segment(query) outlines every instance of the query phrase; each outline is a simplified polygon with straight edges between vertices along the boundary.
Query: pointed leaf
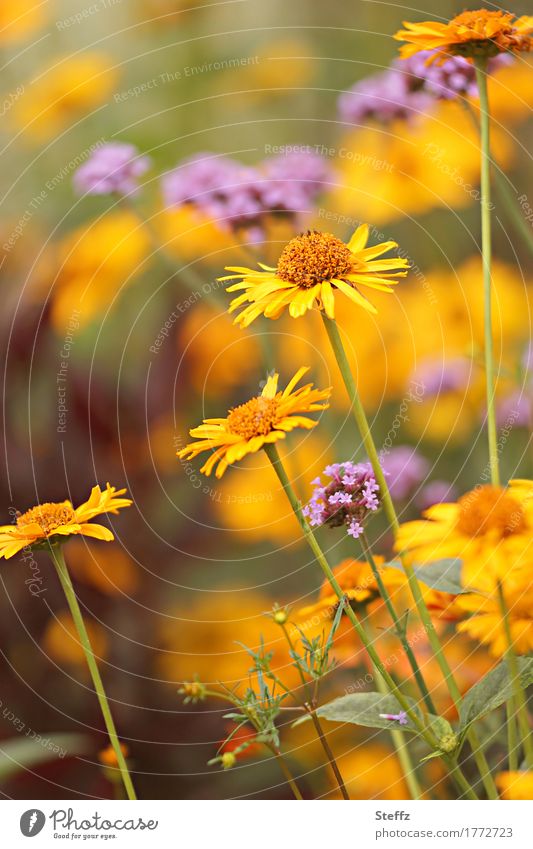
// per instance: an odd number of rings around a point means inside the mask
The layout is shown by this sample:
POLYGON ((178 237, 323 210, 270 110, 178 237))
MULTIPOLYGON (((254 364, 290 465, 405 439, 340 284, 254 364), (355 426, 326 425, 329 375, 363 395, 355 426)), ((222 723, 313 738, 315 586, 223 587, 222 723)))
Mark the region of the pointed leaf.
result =
MULTIPOLYGON (((413 733, 416 729, 411 720, 407 717, 407 724, 401 726, 398 721, 385 719, 379 714, 398 714, 403 710, 394 696, 371 692, 366 692, 347 695, 334 700, 318 708, 317 712, 319 716, 329 721, 347 723, 388 730, 398 728, 413 733)), ((409 705, 418 716, 423 718, 414 699, 408 698, 409 705)))
POLYGON ((0 779, 5 780, 17 772, 35 768, 46 762, 82 754, 90 750, 93 744, 88 736, 74 733, 52 733, 31 738, 26 734, 21 737, 5 739, 0 742, 0 779))
MULTIPOLYGON (((512 696, 513 689, 507 663, 502 661, 471 688, 464 697, 460 711, 460 730, 464 731, 473 722, 499 707, 512 696)), ((533 658, 517 657, 521 685, 525 688, 533 683, 533 658)))
MULTIPOLYGON (((458 559, 446 558, 423 565, 414 565, 414 571, 418 580, 430 588, 438 591, 456 595, 468 592, 461 586, 461 573, 462 561, 458 559)), ((385 565, 404 571, 399 561, 393 561, 385 565)))

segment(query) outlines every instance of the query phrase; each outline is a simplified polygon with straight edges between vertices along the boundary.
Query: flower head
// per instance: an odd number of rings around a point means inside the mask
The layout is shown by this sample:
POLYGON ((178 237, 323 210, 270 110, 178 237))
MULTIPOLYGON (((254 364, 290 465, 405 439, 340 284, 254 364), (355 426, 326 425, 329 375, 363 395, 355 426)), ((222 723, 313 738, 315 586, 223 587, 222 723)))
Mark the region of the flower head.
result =
POLYGON ((331 480, 323 484, 320 478, 314 479, 315 488, 309 502, 303 509, 304 515, 308 518, 310 525, 314 526, 326 524, 330 527, 346 526, 348 534, 357 539, 363 532, 365 520, 369 513, 376 511, 379 506, 379 488, 369 463, 356 464, 349 461, 341 464, 334 464, 325 468, 324 473, 331 480))
POLYGON ((243 307, 234 322, 245 328, 260 315, 275 319, 288 307, 291 317, 299 317, 315 306, 325 311, 328 317, 335 318, 335 291, 339 290, 357 304, 370 312, 377 312, 375 308, 359 290, 358 285, 389 293, 397 278, 407 275, 408 261, 403 258, 375 259, 398 245, 392 240, 372 247, 366 247, 370 228, 365 223, 357 229, 347 245, 330 233, 309 230, 292 239, 284 248, 275 267, 260 264, 260 271, 244 267, 227 267, 231 273, 221 280, 239 280, 228 287, 228 292, 242 292, 231 302, 229 313, 243 307))
POLYGON ((69 500, 58 503, 45 503, 36 506, 17 516, 15 524, 0 526, 0 556, 9 559, 21 550, 29 546, 38 545, 50 541, 56 544, 66 537, 79 534, 110 542, 115 537, 107 527, 89 522, 96 516, 105 513, 117 514, 119 510, 132 504, 131 499, 122 497, 127 490, 114 488, 108 483, 104 491, 98 486, 93 487, 89 499, 76 509, 69 500))
POLYGON ((140 156, 136 147, 131 144, 119 142, 104 145, 94 150, 89 159, 77 169, 73 179, 75 190, 80 194, 103 195, 113 193, 124 195, 136 192, 138 188, 138 178, 144 174, 150 167, 150 159, 146 156, 140 156))
MULTIPOLYGON (((342 561, 333 571, 336 578, 345 596, 352 605, 362 604, 367 605, 380 600, 379 588, 374 574, 368 562, 349 558, 342 561)), ((330 582, 326 580, 321 587, 317 602, 297 610, 296 619, 300 624, 318 614, 332 618, 339 602, 338 598, 332 590, 330 582)), ((379 570, 381 578, 386 587, 393 589, 405 586, 405 577, 399 569, 383 567, 384 558, 376 555, 374 559, 379 570)))
POLYGON ((528 566, 531 558, 529 552, 533 530, 533 483, 528 481, 515 481, 507 488, 488 485, 480 486, 460 497, 457 502, 436 504, 424 512, 425 519, 409 522, 401 526, 397 538, 396 547, 421 563, 429 562, 443 558, 460 558, 463 563, 462 581, 464 585, 475 589, 493 592, 497 581, 509 581, 510 575, 528 566))
POLYGON ((209 476, 217 463, 216 477, 220 478, 230 464, 242 459, 245 455, 259 451, 266 445, 285 438, 286 434, 296 428, 313 429, 318 422, 300 414, 327 409, 331 389, 319 390, 314 388, 311 382, 298 389, 294 389, 309 368, 303 367, 297 372, 283 391, 278 390, 279 375, 275 374, 269 377, 261 394, 230 410, 225 418, 205 419, 203 424, 191 430, 190 435, 199 439, 176 453, 180 459, 191 459, 206 451, 214 451, 200 470, 209 476))
POLYGON ((414 23, 404 22, 406 29, 398 31, 394 36, 396 40, 409 42, 401 48, 401 57, 405 59, 423 50, 436 50, 435 56, 430 57, 430 62, 437 58, 444 58, 448 55, 462 56, 470 60, 479 57, 489 58, 503 52, 516 52, 529 51, 532 47, 533 17, 525 16, 517 18, 511 13, 482 9, 464 11, 447 23, 428 21, 414 23))
POLYGON ((388 477, 388 486, 393 499, 403 500, 409 496, 419 485, 425 479, 430 467, 429 461, 410 446, 402 445, 393 448, 381 458, 381 464, 388 477))

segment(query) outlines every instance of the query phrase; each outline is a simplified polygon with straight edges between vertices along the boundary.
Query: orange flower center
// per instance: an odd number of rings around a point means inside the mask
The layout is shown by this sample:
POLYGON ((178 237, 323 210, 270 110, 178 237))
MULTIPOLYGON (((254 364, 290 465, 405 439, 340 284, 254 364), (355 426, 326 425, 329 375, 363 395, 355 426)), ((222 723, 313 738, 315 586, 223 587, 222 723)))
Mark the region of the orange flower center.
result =
POLYGON ((515 26, 515 20, 514 15, 500 11, 489 11, 484 9, 474 11, 470 10, 462 13, 451 20, 449 27, 455 35, 450 46, 452 52, 456 54, 471 58, 478 56, 490 57, 504 51, 527 51, 531 49, 532 41, 530 35, 518 31, 515 26))
POLYGON ((503 538, 523 531, 526 525, 524 512, 519 502, 505 492, 503 488, 487 485, 471 492, 460 498, 458 502, 460 510, 458 525, 458 530, 470 536, 475 536, 495 531, 503 538))
POLYGON ((267 435, 272 429, 278 417, 278 400, 274 398, 266 398, 262 396, 258 396, 231 410, 228 415, 227 420, 229 431, 247 440, 259 436, 267 435))
POLYGON ((66 525, 75 520, 75 514, 71 505, 67 502, 61 503, 45 503, 32 508, 19 516, 17 519, 17 527, 23 527, 33 523, 37 523, 45 534, 50 534, 59 527, 66 525))
POLYGON ((310 288, 316 284, 330 279, 341 279, 354 270, 355 262, 353 254, 343 242, 331 234, 314 231, 309 231, 291 240, 284 249, 279 259, 277 267, 277 274, 282 280, 293 283, 304 289, 310 288))
POLYGON ((497 21, 500 25, 497 31, 501 32, 504 31, 509 32, 513 29, 512 24, 513 16, 500 10, 498 11, 492 11, 483 9, 477 10, 467 10, 454 17, 450 24, 459 27, 465 27, 472 30, 475 33, 480 33, 484 31, 487 24, 493 26, 497 21))

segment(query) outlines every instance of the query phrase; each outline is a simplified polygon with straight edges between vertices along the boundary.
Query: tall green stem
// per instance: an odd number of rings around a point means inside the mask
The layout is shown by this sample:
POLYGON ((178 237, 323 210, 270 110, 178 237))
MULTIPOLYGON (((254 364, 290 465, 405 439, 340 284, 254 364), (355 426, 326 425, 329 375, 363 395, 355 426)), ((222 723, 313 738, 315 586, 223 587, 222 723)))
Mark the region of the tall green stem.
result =
POLYGON ((388 590, 382 579, 379 569, 375 561, 373 556, 365 534, 363 533, 360 539, 365 557, 369 564, 377 584, 381 596, 394 623, 396 631, 409 662, 418 686, 427 708, 430 713, 437 714, 437 711, 431 698, 421 671, 408 639, 406 629, 402 624, 394 606, 388 590))
POLYGON ((500 486, 500 480, 495 412, 495 388, 492 319, 492 289, 491 272, 492 260, 490 158, 490 118, 487 83, 487 59, 478 57, 475 61, 476 76, 480 100, 481 167, 481 225, 484 302, 484 335, 487 421, 491 478, 493 485, 500 486))
POLYGON ((512 685, 517 722, 528 768, 533 770, 533 744, 528 717, 526 700, 520 677, 520 672, 514 646, 509 618, 509 613, 502 586, 499 582, 497 591, 507 647, 506 658, 512 685))
POLYGON ((50 546, 49 553, 54 564, 70 610, 88 666, 110 741, 116 756, 118 765, 127 795, 129 800, 135 800, 136 796, 125 758, 121 748, 115 725, 91 644, 62 550, 60 547, 50 546))
MULTIPOLYGON (((303 514, 301 506, 286 473, 275 444, 266 444, 265 451, 277 475, 301 528, 305 538, 324 574, 340 602, 344 606, 345 612, 360 639, 372 662, 385 682, 390 693, 392 693, 419 733, 431 748, 435 749, 437 742, 434 736, 411 706, 381 660, 350 604, 347 604, 343 591, 333 573, 329 564, 303 514)), ((414 770, 407 750, 403 759, 406 764, 408 757, 409 769, 405 776, 407 781, 412 781, 414 770)), ((449 764, 451 759, 443 757, 444 763, 449 764)), ((475 798, 475 792, 471 789, 472 798, 475 798)))
MULTIPOLYGON (((380 487, 380 494, 385 513, 395 535, 399 528, 399 522, 380 462, 377 451, 350 367, 335 319, 330 319, 322 312, 323 321, 352 406, 353 414, 367 454, 371 463, 376 480, 380 487)), ((407 560, 400 555, 401 562, 408 581, 409 586, 433 653, 442 673, 451 697, 457 707, 461 704, 462 698, 453 674, 445 656, 413 568, 407 560)), ((475 730, 471 728, 468 733, 468 738, 488 796, 493 800, 499 797, 484 754, 480 746, 475 730)))

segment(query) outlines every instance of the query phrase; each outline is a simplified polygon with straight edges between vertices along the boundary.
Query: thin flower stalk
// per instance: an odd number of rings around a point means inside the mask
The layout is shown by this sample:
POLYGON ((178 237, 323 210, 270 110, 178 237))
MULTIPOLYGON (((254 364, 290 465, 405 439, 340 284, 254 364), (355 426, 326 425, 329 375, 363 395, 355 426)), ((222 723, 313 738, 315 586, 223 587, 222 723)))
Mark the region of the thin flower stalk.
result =
MULTIPOLYGON (((352 607, 347 603, 341 587, 336 579, 330 566, 303 514, 301 506, 288 478, 275 445, 265 445, 265 451, 277 475, 306 539, 324 574, 340 602, 344 607, 345 612, 373 663, 385 682, 390 693, 394 696, 421 736, 432 749, 437 748, 437 742, 434 736, 411 706, 381 660, 352 607)), ((412 779, 413 769, 408 752, 404 755, 409 758, 409 769, 405 776, 407 782, 412 779)), ((443 761, 451 767, 452 757, 441 755, 443 761)), ((477 798, 474 790, 470 788, 469 793, 471 798, 477 798)))
POLYGON ((49 553, 54 564, 72 616, 91 676, 110 741, 114 751, 126 793, 129 800, 136 800, 136 794, 118 736, 108 700, 83 618, 61 547, 50 545, 49 553))

